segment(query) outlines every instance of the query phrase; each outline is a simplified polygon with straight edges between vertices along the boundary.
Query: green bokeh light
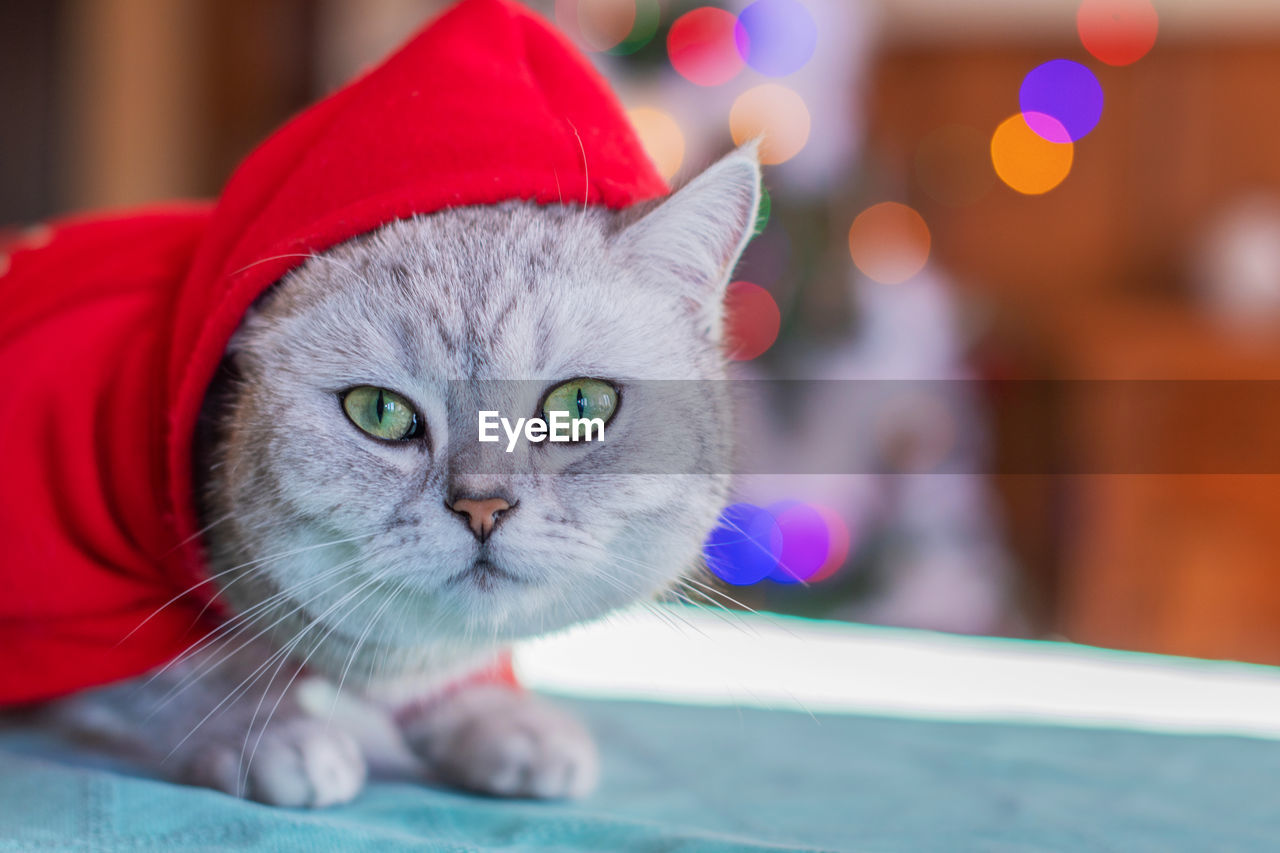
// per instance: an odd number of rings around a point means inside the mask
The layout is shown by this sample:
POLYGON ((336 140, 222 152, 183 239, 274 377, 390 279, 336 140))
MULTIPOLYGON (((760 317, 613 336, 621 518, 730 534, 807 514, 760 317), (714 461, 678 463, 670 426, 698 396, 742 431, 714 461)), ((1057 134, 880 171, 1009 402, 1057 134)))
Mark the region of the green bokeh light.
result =
POLYGON ((661 17, 658 0, 637 0, 634 24, 630 32, 624 40, 607 52, 616 55, 629 55, 635 53, 643 48, 651 42, 658 31, 661 17))

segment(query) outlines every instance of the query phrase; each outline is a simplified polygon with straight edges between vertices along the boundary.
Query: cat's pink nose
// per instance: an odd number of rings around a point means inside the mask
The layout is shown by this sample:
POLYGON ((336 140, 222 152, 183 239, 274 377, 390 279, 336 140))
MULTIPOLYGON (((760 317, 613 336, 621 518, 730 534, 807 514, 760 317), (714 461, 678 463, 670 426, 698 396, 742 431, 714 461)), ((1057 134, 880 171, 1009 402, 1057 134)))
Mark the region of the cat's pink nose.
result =
POLYGON ((461 498, 455 501, 449 506, 452 511, 467 518, 469 527, 480 542, 485 542, 503 514, 512 508, 509 502, 501 498, 493 497, 484 499, 461 498))

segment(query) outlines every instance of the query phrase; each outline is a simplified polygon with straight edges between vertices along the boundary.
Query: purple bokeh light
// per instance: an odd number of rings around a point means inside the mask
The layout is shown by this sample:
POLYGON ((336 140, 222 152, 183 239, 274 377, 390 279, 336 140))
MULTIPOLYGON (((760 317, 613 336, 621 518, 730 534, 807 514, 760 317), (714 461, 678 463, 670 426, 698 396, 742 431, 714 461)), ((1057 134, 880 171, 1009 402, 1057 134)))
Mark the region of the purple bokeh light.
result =
POLYGON ((1044 139, 1059 144, 1077 141, 1093 130, 1100 120, 1104 104, 1103 90, 1095 75, 1081 63, 1058 58, 1045 63, 1031 70, 1023 80, 1019 93, 1020 107, 1028 126, 1044 139), (1045 121, 1045 116, 1051 117, 1057 121, 1045 121))
POLYGON ((738 50, 745 62, 754 70, 769 77, 782 77, 793 73, 804 67, 812 57, 817 44, 817 26, 808 9, 798 0, 756 0, 739 15, 735 30, 735 38, 738 50))
POLYGON ((782 546, 779 556, 777 568, 769 574, 768 579, 781 584, 794 584, 807 581, 822 569, 828 557, 831 537, 826 520, 818 510, 803 502, 792 500, 772 504, 768 508, 779 528, 782 538, 782 546))

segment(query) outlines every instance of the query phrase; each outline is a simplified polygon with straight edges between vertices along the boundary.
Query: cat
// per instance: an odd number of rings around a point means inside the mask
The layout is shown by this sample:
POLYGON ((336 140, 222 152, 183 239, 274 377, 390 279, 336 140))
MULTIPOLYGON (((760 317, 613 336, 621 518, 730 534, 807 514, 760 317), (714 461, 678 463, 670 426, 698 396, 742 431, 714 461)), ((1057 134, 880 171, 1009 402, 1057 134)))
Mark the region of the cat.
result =
POLYGON ((734 151, 667 198, 625 210, 513 202, 453 209, 393 222, 308 259, 261 297, 239 326, 205 404, 194 463, 213 583, 227 612, 221 627, 181 659, 144 678, 75 695, 55 706, 55 719, 74 733, 128 752, 169 778, 280 806, 324 807, 355 798, 368 775, 363 733, 308 710, 300 689, 318 674, 343 693, 357 693, 443 783, 491 795, 546 798, 582 796, 596 784, 599 763, 590 735, 571 715, 499 678, 477 678, 513 641, 589 619, 659 592, 698 565, 701 546, 727 499, 732 409, 710 394, 664 394, 652 380, 718 380, 725 377, 723 296, 733 268, 753 232, 760 193, 760 169, 754 144, 734 151), (607 383, 618 402, 605 442, 547 445, 487 459, 474 437, 478 409, 534 416, 539 395, 570 381, 607 383), (627 458, 662 458, 672 421, 692 435, 697 473, 635 473, 627 458))

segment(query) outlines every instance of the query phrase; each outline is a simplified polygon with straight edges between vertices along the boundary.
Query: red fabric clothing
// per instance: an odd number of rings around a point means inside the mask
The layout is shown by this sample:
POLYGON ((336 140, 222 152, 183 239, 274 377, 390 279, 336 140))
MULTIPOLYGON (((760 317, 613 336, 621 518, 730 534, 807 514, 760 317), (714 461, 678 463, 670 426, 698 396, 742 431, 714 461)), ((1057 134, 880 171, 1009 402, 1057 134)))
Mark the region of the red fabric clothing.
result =
POLYGON ((206 574, 192 491, 191 441, 204 394, 233 332, 252 301, 306 256, 397 219, 453 207, 516 199, 620 208, 667 193, 608 86, 562 36, 511 0, 463 0, 382 64, 290 120, 239 166, 215 204, 172 206, 52 223, 52 235, 0 249, 0 695, 0 705, 37 700, 134 675, 172 659, 192 642, 192 620, 213 591, 206 574))

